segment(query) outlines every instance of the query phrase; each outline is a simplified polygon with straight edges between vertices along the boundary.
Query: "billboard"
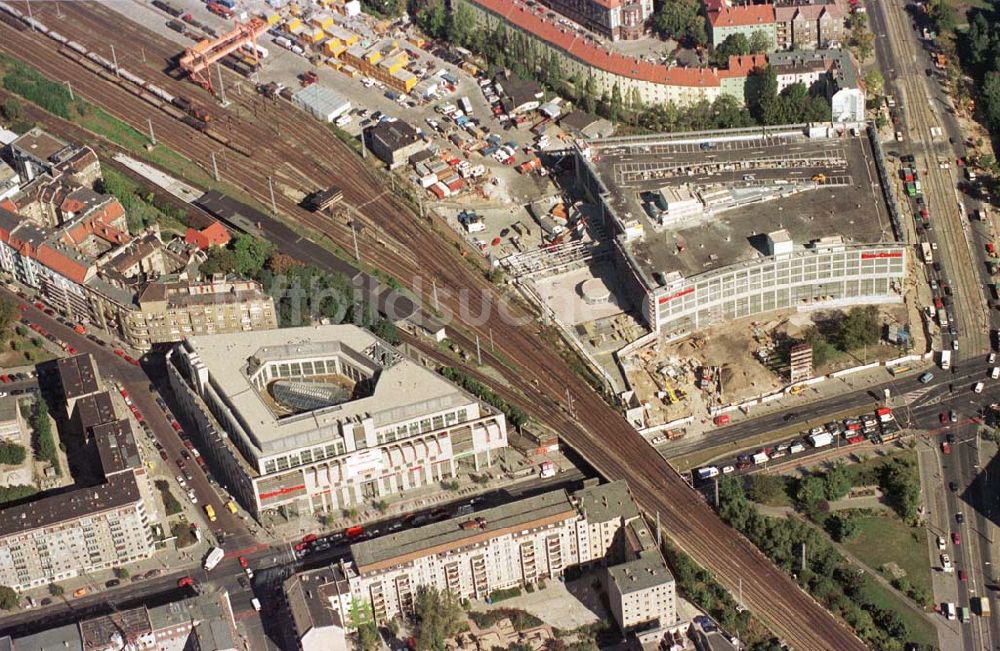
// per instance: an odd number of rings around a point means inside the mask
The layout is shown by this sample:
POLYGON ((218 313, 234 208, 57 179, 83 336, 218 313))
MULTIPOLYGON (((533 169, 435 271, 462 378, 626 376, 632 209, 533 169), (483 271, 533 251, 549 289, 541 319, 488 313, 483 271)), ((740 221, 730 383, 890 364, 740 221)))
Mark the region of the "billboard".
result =
POLYGON ((353 480, 362 477, 366 477, 377 474, 381 474, 384 466, 383 461, 383 455, 381 449, 366 449, 351 454, 347 459, 345 466, 345 475, 348 480, 353 480))

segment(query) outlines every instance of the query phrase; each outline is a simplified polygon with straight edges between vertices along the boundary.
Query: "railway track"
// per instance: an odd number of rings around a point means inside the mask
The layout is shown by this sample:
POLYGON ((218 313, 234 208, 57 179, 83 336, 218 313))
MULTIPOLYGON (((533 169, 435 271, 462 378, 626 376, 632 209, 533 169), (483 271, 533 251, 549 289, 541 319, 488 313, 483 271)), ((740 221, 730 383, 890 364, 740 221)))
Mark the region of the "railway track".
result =
MULTIPOLYGON (((485 342, 493 334, 503 356, 484 351, 484 362, 505 372, 505 385, 472 368, 473 374, 562 434, 565 441, 608 478, 627 478, 634 496, 648 514, 659 514, 667 536, 735 593, 740 579, 746 605, 794 648, 844 651, 865 648, 847 627, 811 599, 746 540, 719 520, 703 501, 661 457, 652 453, 645 441, 540 339, 532 315, 516 302, 498 310, 496 289, 475 269, 458 258, 450 232, 444 237, 412 214, 392 193, 386 193, 370 169, 321 125, 284 103, 266 105, 260 98, 229 94, 235 105, 229 111, 216 110, 228 133, 242 132, 256 146, 254 159, 227 155, 228 179, 236 178, 249 195, 268 206, 267 177, 286 164, 296 171, 281 178, 291 184, 329 178, 345 189, 345 197, 402 249, 402 255, 377 246, 366 248, 364 259, 411 285, 416 278, 435 278, 441 307, 457 316, 466 334, 453 329, 454 338, 465 350, 473 350, 476 334, 485 342), (243 114, 258 118, 251 123, 243 114)), ((197 131, 157 115, 137 97, 98 77, 89 78, 38 35, 20 33, 0 24, 0 48, 17 56, 32 51, 31 63, 56 80, 73 78, 74 90, 142 131, 147 118, 153 119, 158 138, 211 171, 210 156, 219 145, 197 131)), ((119 63, 127 68, 133 61, 162 61, 167 48, 177 48, 96 2, 61 4, 66 19, 58 26, 61 32, 89 46, 114 33, 119 63)), ((288 198, 276 193, 279 210, 350 250, 350 231, 334 220, 307 213, 288 198)), ((429 358, 451 365, 453 361, 425 341, 413 341, 429 358)), ((179 91, 181 81, 149 76, 171 92, 179 91)), ((56 13, 50 4, 34 15, 44 22, 56 13)), ((186 93, 204 99, 193 86, 183 85, 186 93)))

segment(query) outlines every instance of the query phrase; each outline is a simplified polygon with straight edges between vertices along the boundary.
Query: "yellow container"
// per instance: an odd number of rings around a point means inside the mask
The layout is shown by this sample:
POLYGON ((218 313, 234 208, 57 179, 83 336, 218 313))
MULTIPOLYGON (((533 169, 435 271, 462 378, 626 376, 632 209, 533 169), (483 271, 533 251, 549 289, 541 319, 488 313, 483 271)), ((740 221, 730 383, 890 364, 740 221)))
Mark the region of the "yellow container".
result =
POLYGON ((277 13, 272 13, 266 17, 266 21, 269 26, 273 26, 277 24, 281 21, 281 15, 277 13))
POLYGON ((286 30, 290 32, 301 27, 303 22, 297 18, 293 18, 286 23, 286 30))

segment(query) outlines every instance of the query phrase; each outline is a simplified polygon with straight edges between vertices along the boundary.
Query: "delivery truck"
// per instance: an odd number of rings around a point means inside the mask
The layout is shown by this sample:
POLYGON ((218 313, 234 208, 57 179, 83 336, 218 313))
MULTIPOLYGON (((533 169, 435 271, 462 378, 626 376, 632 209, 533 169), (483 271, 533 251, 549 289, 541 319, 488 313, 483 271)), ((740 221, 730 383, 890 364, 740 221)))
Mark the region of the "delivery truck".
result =
POLYGON ((226 552, 220 547, 214 547, 205 558, 203 568, 204 566, 205 571, 210 571, 215 568, 224 557, 226 552))

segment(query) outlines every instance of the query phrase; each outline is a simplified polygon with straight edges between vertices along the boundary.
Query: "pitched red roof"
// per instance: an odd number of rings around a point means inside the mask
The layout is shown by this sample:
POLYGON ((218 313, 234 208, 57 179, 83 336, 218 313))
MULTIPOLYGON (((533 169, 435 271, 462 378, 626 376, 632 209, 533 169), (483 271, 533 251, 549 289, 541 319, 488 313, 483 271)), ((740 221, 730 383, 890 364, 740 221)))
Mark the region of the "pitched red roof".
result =
POLYGON ((70 280, 76 283, 81 284, 85 282, 87 277, 88 268, 79 263, 47 244, 44 244, 38 248, 35 258, 42 264, 70 280))
MULTIPOLYGON (((575 31, 544 18, 547 8, 538 4, 534 9, 516 0, 469 0, 482 8, 501 17, 511 24, 563 50, 576 59, 588 65, 613 74, 638 80, 674 86, 695 87, 719 87, 720 77, 727 76, 714 68, 698 68, 670 67, 613 53, 575 31)), ((770 9, 773 23, 773 9, 770 9)))
POLYGON ((192 245, 196 246, 201 250, 205 250, 213 246, 225 246, 230 240, 230 234, 220 222, 216 221, 200 231, 189 227, 185 236, 185 242, 192 245))
POLYGON ((760 25, 775 23, 775 13, 774 6, 769 4, 762 5, 751 5, 728 7, 724 6, 708 12, 709 21, 713 28, 760 25))

